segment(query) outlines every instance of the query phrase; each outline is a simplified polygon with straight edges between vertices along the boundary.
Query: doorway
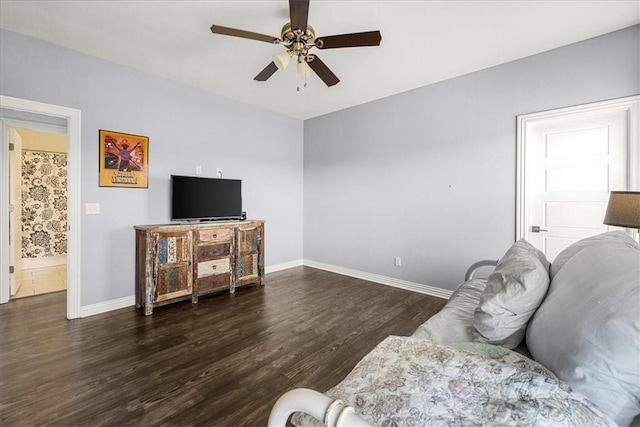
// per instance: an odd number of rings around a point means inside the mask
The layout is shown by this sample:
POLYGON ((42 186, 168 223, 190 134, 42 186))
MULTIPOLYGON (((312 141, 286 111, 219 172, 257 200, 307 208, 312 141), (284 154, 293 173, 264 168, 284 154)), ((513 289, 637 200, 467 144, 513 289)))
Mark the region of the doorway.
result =
POLYGON ((10 267, 10 300, 66 290, 67 268, 67 145, 66 126, 41 125, 35 126, 25 121, 20 124, 20 128, 8 127, 9 155, 9 166, 10 222, 9 239, 11 260, 10 267), (36 130, 35 127, 48 130, 36 130))
MULTIPOLYGON (((66 318, 71 319, 81 317, 80 294, 80 137, 81 115, 79 110, 28 100, 0 95, 0 115, 2 127, 0 134, 0 162, 3 171, 0 175, 0 230, 10 230, 9 187, 9 175, 6 171, 9 160, 8 128, 21 128, 12 121, 28 121, 37 131, 53 123, 63 123, 67 139, 67 264, 66 268, 67 304, 66 318)), ((0 231, 0 303, 8 303, 10 294, 10 266, 9 233, 0 231)))
POLYGON ((518 188, 517 239, 524 238, 541 250, 551 262, 564 248, 577 241, 614 228, 604 225, 603 221, 611 191, 640 191, 640 138, 638 131, 640 120, 640 95, 626 98, 531 114, 518 117, 518 188))

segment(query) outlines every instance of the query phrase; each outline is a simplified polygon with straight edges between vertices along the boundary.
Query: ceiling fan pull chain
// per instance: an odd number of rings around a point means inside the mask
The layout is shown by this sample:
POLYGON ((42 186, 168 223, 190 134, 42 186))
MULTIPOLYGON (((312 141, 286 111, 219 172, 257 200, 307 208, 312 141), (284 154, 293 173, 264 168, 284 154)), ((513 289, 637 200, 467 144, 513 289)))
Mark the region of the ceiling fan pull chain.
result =
POLYGON ((298 75, 297 91, 299 92, 300 90, 300 85, 301 77, 303 80, 303 88, 307 88, 307 76, 306 74, 304 75, 298 75))

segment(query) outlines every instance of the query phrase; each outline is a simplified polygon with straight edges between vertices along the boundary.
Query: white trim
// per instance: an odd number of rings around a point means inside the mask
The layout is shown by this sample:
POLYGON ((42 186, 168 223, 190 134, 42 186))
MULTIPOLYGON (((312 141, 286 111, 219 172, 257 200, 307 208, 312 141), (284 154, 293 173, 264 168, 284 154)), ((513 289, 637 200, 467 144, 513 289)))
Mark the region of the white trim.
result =
MULTIPOLYGON (((266 267, 264 272, 267 274, 301 266, 307 266, 381 284, 416 292, 440 298, 448 299, 452 293, 452 291, 431 286, 402 280, 378 275, 333 265, 309 260, 297 260, 289 262, 282 263, 266 267)), ((79 317, 87 317, 111 311, 129 307, 135 305, 135 296, 130 296, 81 307, 79 317)))
POLYGON ((636 96, 636 101, 629 109, 629 170, 629 184, 628 191, 640 191, 640 96, 636 96))
POLYGON ((21 268, 23 270, 43 268, 58 266, 62 265, 66 265, 67 259, 66 253, 65 255, 60 255, 44 257, 28 258, 23 258, 21 268))
MULTIPOLYGON (((67 238, 68 251, 67 266, 67 318, 72 319, 80 317, 81 288, 80 283, 81 262, 80 257, 81 252, 80 247, 80 216, 81 186, 80 182, 81 152, 81 114, 80 110, 12 97, 0 95, 0 108, 64 118, 67 122, 66 129, 68 140, 68 155, 67 183, 68 205, 67 218, 69 227, 67 238)), ((8 230, 9 225, 8 210, 8 177, 3 172, 0 176, 0 230, 8 230)), ((8 250, 8 233, 0 233, 0 284, 8 283, 9 279, 8 250)), ((0 148, 0 164, 8 164, 8 145, 3 142, 0 148)), ((5 303, 9 301, 9 291, 4 285, 0 285, 0 303, 5 303)), ((6 136, 2 135, 3 141, 6 136)))
MULTIPOLYGON (((87 306, 80 307, 80 317, 87 317, 103 313, 128 307, 135 305, 135 295, 130 296, 117 299, 94 304, 87 306)), ((303 266, 303 260, 297 260, 265 267, 265 274, 271 273, 296 267, 303 266)))
POLYGON ((432 286, 403 280, 374 274, 333 265, 305 259, 303 265, 315 268, 365 280, 398 288, 416 292, 436 297, 447 299, 451 296, 452 291, 432 286))
POLYGON ((525 229, 528 218, 525 206, 525 197, 526 193, 525 188, 525 177, 526 173, 525 166, 525 142, 526 144, 525 132, 527 121, 526 116, 517 116, 517 123, 516 168, 517 169, 516 176, 516 236, 515 241, 517 241, 527 234, 525 229))
POLYGON ((291 262, 282 263, 265 267, 265 274, 267 274, 296 267, 298 267, 303 265, 303 261, 301 258, 300 260, 290 261, 291 262))
POLYGON ((135 296, 131 295, 123 298, 116 299, 81 307, 80 310, 80 317, 82 318, 91 316, 107 312, 124 308, 130 307, 135 305, 135 296))
POLYGON ((29 120, 9 118, 2 118, 2 121, 7 124, 7 126, 11 128, 22 129, 27 129, 42 132, 52 133, 59 134, 67 134, 66 126, 36 122, 29 120))
POLYGON ((516 240, 526 237, 526 228, 529 221, 526 190, 526 182, 525 157, 527 140, 526 129, 528 124, 538 121, 581 113, 627 111, 629 116, 629 169, 628 186, 629 190, 640 190, 640 95, 627 97, 553 110, 517 116, 517 149, 516 220, 516 240))
MULTIPOLYGON (((628 191, 640 191, 640 96, 638 96, 636 101, 629 110, 629 149, 628 154, 629 156, 628 163, 629 176, 628 191)), ((635 229, 627 229, 630 234, 634 237, 636 241, 640 243, 640 230, 635 229)))

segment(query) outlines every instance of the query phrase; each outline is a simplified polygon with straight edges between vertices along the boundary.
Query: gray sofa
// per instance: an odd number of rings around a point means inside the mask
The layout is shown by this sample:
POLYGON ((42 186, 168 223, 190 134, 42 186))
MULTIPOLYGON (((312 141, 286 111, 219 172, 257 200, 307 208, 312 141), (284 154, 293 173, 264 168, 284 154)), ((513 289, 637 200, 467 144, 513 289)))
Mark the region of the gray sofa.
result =
POLYGON ((628 426, 640 412, 640 245, 623 231, 613 231, 578 241, 559 254, 551 265, 541 253, 523 240, 516 243, 497 264, 495 270, 485 279, 473 279, 463 282, 450 298, 446 306, 417 329, 412 336, 444 344, 471 341, 500 345, 524 354, 551 370, 556 376, 584 395, 620 426, 628 426))

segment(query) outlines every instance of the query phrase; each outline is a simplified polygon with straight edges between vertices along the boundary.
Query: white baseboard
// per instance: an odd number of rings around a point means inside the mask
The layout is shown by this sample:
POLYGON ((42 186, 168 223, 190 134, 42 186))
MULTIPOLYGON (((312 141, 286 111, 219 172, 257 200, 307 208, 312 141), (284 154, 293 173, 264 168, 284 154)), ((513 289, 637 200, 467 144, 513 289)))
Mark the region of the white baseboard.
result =
MULTIPOLYGON (((135 305, 135 295, 130 296, 81 307, 80 310, 80 316, 81 318, 99 314, 118 309, 129 307, 135 305)), ((265 267, 265 273, 269 273, 296 267, 304 265, 302 260, 297 260, 265 267)))
POLYGON ((118 309, 129 307, 135 305, 135 295, 130 296, 117 299, 89 305, 80 307, 80 317, 82 318, 91 316, 118 309))
POLYGON ((60 265, 65 265, 67 262, 67 255, 59 255, 57 256, 44 257, 28 258, 22 258, 21 265, 20 269, 29 269, 49 267, 60 265))
POLYGON ((441 298, 449 299, 453 291, 422 284, 403 280, 374 274, 361 271, 305 259, 303 262, 305 266, 316 268, 340 274, 365 280, 390 286, 420 293, 441 298))
MULTIPOLYGON (((307 266, 369 281, 399 288, 441 298, 447 299, 451 296, 452 291, 427 285, 384 276, 374 274, 310 260, 303 259, 269 266, 264 269, 266 274, 301 266, 307 266)), ((81 307, 79 317, 83 318, 135 305, 135 295, 130 296, 81 307)))
POLYGON ((279 271, 284 270, 291 268, 298 267, 304 265, 302 259, 298 260, 297 260, 289 262, 277 264, 265 267, 265 274, 266 274, 279 271))

